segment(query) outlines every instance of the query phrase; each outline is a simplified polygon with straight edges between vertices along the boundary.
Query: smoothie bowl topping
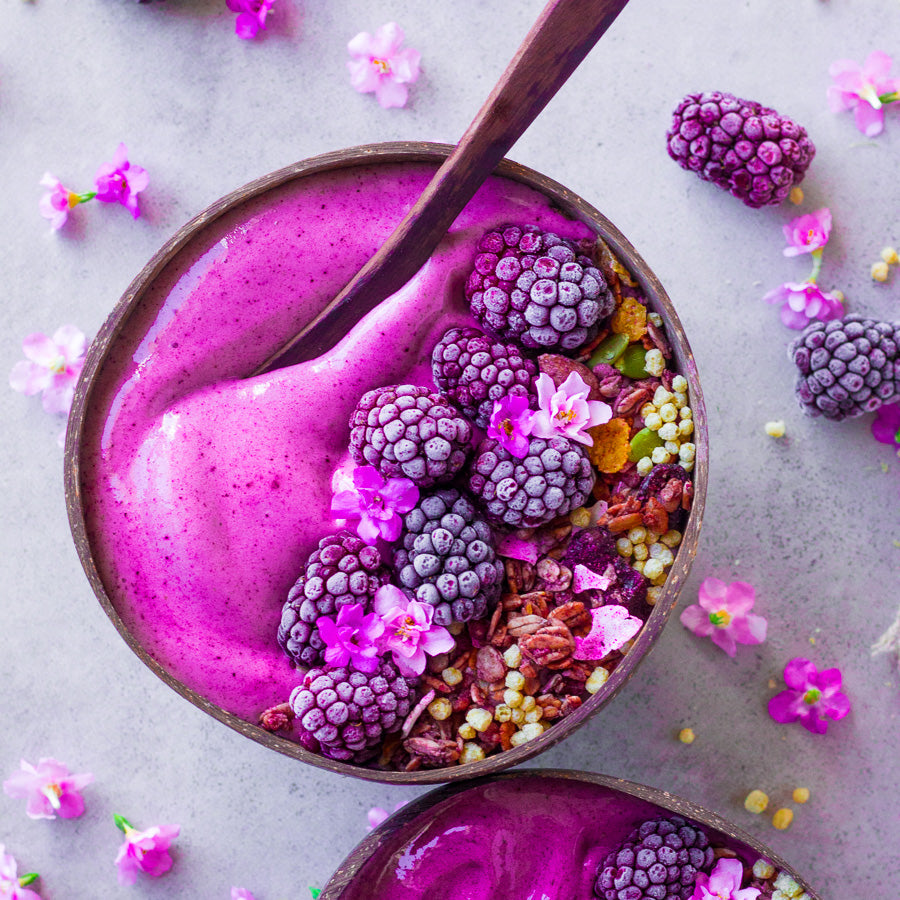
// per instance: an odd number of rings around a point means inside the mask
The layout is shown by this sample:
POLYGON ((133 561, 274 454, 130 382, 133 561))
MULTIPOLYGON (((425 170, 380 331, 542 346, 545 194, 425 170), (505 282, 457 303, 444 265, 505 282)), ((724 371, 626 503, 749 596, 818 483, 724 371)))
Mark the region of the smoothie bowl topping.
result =
POLYGON ((464 289, 473 324, 443 332, 430 354, 433 384, 384 385, 363 393, 349 419, 349 462, 334 476, 333 527, 312 552, 284 604, 276 641, 300 673, 300 681, 282 702, 262 713, 259 723, 330 759, 404 772, 475 762, 535 739, 599 692, 634 642, 659 598, 681 541, 693 498, 694 426, 686 378, 673 369, 673 354, 659 315, 649 310, 644 292, 601 239, 568 240, 534 226, 506 225, 481 236, 464 289))

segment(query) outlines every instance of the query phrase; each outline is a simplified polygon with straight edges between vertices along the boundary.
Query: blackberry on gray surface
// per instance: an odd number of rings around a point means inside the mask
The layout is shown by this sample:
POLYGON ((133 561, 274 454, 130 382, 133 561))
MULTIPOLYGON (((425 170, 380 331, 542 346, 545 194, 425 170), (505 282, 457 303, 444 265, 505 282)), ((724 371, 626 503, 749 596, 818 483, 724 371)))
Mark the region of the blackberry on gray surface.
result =
POLYGON ((435 608, 434 621, 442 625, 483 617, 499 596, 504 570, 502 562, 496 557, 492 529, 477 512, 471 501, 455 489, 441 489, 424 496, 405 517, 401 548, 396 551, 394 563, 400 584, 422 602, 426 602, 435 608))
POLYGON ((297 720, 303 745, 332 759, 357 763, 366 761, 376 754, 384 735, 400 728, 410 709, 416 679, 403 678, 391 660, 382 659, 372 673, 361 672, 351 665, 333 669, 315 668, 306 673, 302 682, 291 693, 289 701, 297 720))
POLYGON ((386 477, 408 477, 420 488, 450 480, 463 465, 471 449, 472 425, 446 398, 423 387, 412 385, 396 385, 371 390, 361 398, 350 420, 350 453, 356 463, 373 465, 386 477))
POLYGON ((851 313, 842 320, 812 321, 788 346, 788 355, 799 370, 794 393, 806 415, 838 420, 874 411, 900 394, 900 323, 889 323, 851 313))
POLYGON ((465 415, 483 430, 488 426, 495 402, 507 396, 521 396, 532 400, 536 398, 534 384, 538 374, 536 363, 527 357, 516 344, 499 341, 474 328, 450 328, 434 348, 432 355, 432 372, 436 386, 458 404, 465 415))
POLYGON ((687 823, 681 816, 673 816, 645 821, 629 835, 628 839, 617 849, 609 853, 598 869, 594 889, 595 896, 604 900, 687 900, 692 896, 697 873, 710 871, 714 861, 714 853, 704 832, 697 826, 687 823))
POLYGON ((284 605, 277 635, 278 643, 289 657, 297 664, 308 667, 322 664, 325 645, 319 634, 316 622, 319 616, 326 615, 333 618, 342 607, 361 603, 367 612, 377 589, 389 581, 390 571, 382 562, 379 550, 368 545, 349 531, 343 530, 334 535, 324 537, 309 558, 303 572, 293 586, 284 605))
POLYGON ((521 226, 509 225, 486 233, 479 241, 473 269, 466 283, 466 295, 473 313, 480 324, 503 339, 513 340, 529 349, 572 351, 593 339, 599 331, 599 323, 614 310, 614 298, 601 272, 588 257, 580 254, 572 242, 532 225, 521 226))
POLYGON ((531 437, 526 458, 520 459, 512 455, 494 438, 485 438, 479 446, 468 468, 468 484, 489 521, 514 527, 537 527, 584 504, 595 482, 594 471, 582 446, 563 437, 543 438, 531 437))
POLYGON ((815 147, 804 128, 789 118, 754 101, 743 100, 728 93, 715 91, 686 95, 674 110, 671 126, 667 134, 668 153, 681 167, 726 190, 752 208, 780 203, 802 179, 815 154, 815 147))

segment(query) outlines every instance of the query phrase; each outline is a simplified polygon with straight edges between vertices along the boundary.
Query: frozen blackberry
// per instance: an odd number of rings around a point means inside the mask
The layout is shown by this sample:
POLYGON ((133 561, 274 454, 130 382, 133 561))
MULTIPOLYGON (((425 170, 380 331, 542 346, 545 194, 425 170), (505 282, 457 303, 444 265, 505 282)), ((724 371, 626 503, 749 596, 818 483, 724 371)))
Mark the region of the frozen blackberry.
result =
POLYGON ((426 495, 404 518, 402 548, 397 550, 394 562, 400 584, 418 599, 435 607, 434 621, 442 625, 482 618, 499 597, 504 570, 502 562, 495 555, 493 534, 489 525, 478 514, 474 505, 456 489, 441 489, 426 495))
POLYGON ((701 179, 712 182, 754 208, 780 203, 803 177, 815 154, 815 148, 805 129, 791 119, 754 101, 743 100, 725 92, 704 92, 685 96, 675 109, 667 137, 668 154, 684 169, 695 172, 701 179))
POLYGON ((424 387, 412 385, 395 385, 371 390, 361 398, 350 420, 350 453, 355 462, 374 466, 386 477, 408 477, 420 488, 451 480, 463 465, 471 449, 472 425, 448 400, 424 387))
POLYGON ((432 372, 436 386, 458 404, 465 415, 483 430, 488 426, 495 402, 507 396, 520 396, 533 400, 536 396, 534 385, 538 372, 536 364, 525 356, 516 344, 499 341, 474 328, 450 328, 435 347, 432 354, 432 372))
POLYGON ((842 320, 812 321, 789 345, 787 353, 799 370, 795 388, 795 394, 804 412, 810 416, 823 416, 829 419, 840 420, 876 410, 883 404, 892 401, 900 391, 900 323, 889 323, 851 313, 842 320))
POLYGON ((614 298, 600 270, 569 241, 531 225, 521 226, 509 225, 486 233, 478 242, 473 271, 467 281, 466 292, 472 311, 480 324, 503 339, 513 340, 529 349, 572 351, 593 339, 598 334, 600 322, 613 311, 614 298))
POLYGON ((543 438, 531 437, 526 457, 520 459, 512 455, 494 438, 485 438, 479 446, 468 468, 468 484, 490 522, 516 527, 537 527, 584 504, 595 482, 594 471, 582 446, 563 437, 543 438))
POLYGON ((416 679, 403 678, 392 661, 382 659, 372 673, 362 672, 351 666, 332 669, 312 668, 290 695, 289 702, 298 722, 302 744, 332 759, 357 763, 365 761, 375 755, 385 734, 399 729, 410 710, 416 679))
POLYGON ((333 617, 344 606, 362 604, 367 612, 377 589, 389 581, 390 571, 382 562, 379 550, 367 545, 355 535, 347 530, 322 538, 317 548, 310 556, 303 572, 291 589, 284 605, 277 635, 278 643, 289 657, 297 664, 308 667, 322 664, 325 645, 319 634, 315 621, 322 615, 333 617))
POLYGON ((694 894, 694 883, 698 873, 710 871, 714 861, 714 853, 705 834, 699 827, 689 824, 681 817, 675 815, 668 817, 649 820, 640 825, 617 850, 610 852, 598 869, 594 890, 595 896, 604 900, 687 900, 694 894))

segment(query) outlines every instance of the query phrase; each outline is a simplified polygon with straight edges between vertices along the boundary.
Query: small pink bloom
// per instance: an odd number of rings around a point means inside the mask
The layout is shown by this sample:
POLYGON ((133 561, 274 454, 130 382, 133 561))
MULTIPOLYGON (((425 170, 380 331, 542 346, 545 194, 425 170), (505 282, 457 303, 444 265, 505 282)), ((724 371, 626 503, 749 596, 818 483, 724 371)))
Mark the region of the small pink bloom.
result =
POLYGON ((487 436, 496 440, 514 456, 521 459, 527 456, 529 444, 528 437, 531 433, 534 414, 529 408, 529 401, 527 397, 507 396, 495 402, 487 432, 487 436))
POLYGON ((119 203, 131 212, 134 220, 140 216, 137 194, 148 187, 149 177, 145 169, 129 162, 127 146, 121 142, 114 153, 113 159, 99 168, 95 179, 96 199, 105 202, 119 203))
POLYGON ((875 417, 871 427, 872 433, 876 440, 883 443, 900 447, 900 402, 881 406, 876 410, 875 417))
POLYGON ((806 253, 812 253, 825 247, 829 239, 832 226, 832 217, 829 208, 823 208, 812 213, 799 216, 783 227, 783 233, 789 245, 783 251, 785 256, 791 257, 806 253))
POLYGON ((374 597, 373 608, 383 621, 384 631, 378 645, 382 653, 390 649, 395 663, 403 675, 409 677, 420 674, 425 670, 426 654, 432 656, 452 650, 455 645, 454 639, 447 629, 433 623, 434 608, 430 604, 410 599, 396 586, 388 584, 379 588, 374 597))
MULTIPOLYGON (((391 814, 386 809, 379 807, 371 807, 367 814, 367 831, 372 831, 383 823, 391 814)), ((405 805, 407 801, 400 801, 393 807, 395 812, 405 805)))
POLYGON ((34 882, 38 876, 34 873, 30 873, 20 877, 17 871, 17 863, 14 857, 6 853, 4 845, 0 843, 0 899, 5 900, 41 900, 40 895, 24 886, 34 882))
POLYGON ((618 649, 638 633, 643 623, 640 618, 632 616, 624 606, 618 605, 595 607, 590 610, 592 621, 590 632, 584 637, 575 637, 575 650, 573 654, 574 659, 591 660, 602 660, 608 653, 618 649))
POLYGON ((784 670, 784 678, 787 688, 769 700, 768 709, 770 716, 779 723, 789 723, 799 720, 808 731, 817 734, 827 733, 828 724, 826 716, 838 721, 850 711, 850 701, 840 690, 842 682, 840 670, 836 668, 818 671, 812 662, 804 658, 794 658, 787 663, 784 670))
POLYGON ((245 888, 233 887, 231 889, 231 900, 256 900, 253 894, 245 888))
POLYGON ((276 0, 226 0, 226 5, 230 11, 238 13, 235 24, 235 34, 242 39, 253 39, 260 30, 265 30, 266 19, 276 0))
POLYGON ((30 818, 72 818, 80 816, 84 811, 84 802, 79 792, 94 780, 92 774, 71 775, 66 766, 53 758, 41 758, 36 767, 22 759, 20 771, 15 773, 3 783, 4 792, 13 798, 23 798, 27 800, 26 813, 30 818))
POLYGON ((854 109, 856 125, 860 132, 869 137, 877 136, 883 130, 884 104, 896 101, 900 90, 900 79, 890 77, 892 58, 882 51, 873 51, 862 66, 851 60, 838 60, 830 66, 829 72, 835 83, 827 89, 827 98, 833 113, 854 109))
POLYGON ((39 202, 39 209, 43 217, 48 219, 53 230, 59 230, 67 220, 69 210, 82 201, 78 194, 65 187, 55 176, 48 172, 41 178, 40 185, 48 189, 42 196, 39 202))
POLYGON ((764 296, 763 300, 771 304, 781 304, 780 316, 783 324, 792 329, 801 330, 813 319, 824 321, 840 318, 844 311, 843 305, 837 297, 822 290, 815 282, 808 281, 803 283, 794 283, 786 282, 764 296))
POLYGON ((749 612, 755 602, 755 591, 750 584, 743 582, 726 583, 714 577, 708 577, 701 583, 698 596, 700 602, 684 609, 680 617, 681 623, 699 637, 711 637, 713 642, 730 656, 735 656, 737 644, 760 644, 766 639, 767 623, 766 618, 749 612))
POLYGON ((336 519, 359 519, 356 532, 367 544, 374 545, 379 537, 390 542, 397 540, 402 529, 402 520, 399 514, 409 512, 419 499, 419 490, 411 480, 404 477, 385 479, 374 466, 360 466, 353 470, 352 478, 353 486, 340 491, 333 497, 331 510, 336 519))
POLYGON ((160 877, 172 868, 173 862, 168 850, 181 829, 176 825, 167 825, 155 826, 140 832, 122 817, 117 814, 114 818, 117 826, 125 833, 125 839, 118 852, 115 863, 118 868, 118 880, 121 885, 135 884, 138 871, 153 877, 160 877))
POLYGON ((594 443, 585 430, 608 421, 612 415, 611 407, 600 401, 588 401, 590 388, 574 370, 558 388, 548 374, 542 373, 537 380, 538 404, 539 408, 532 419, 532 434, 542 438, 563 437, 590 446, 594 443))
POLYGON ((87 343, 85 335, 73 325, 66 325, 59 328, 51 338, 41 333, 35 333, 24 338, 22 346, 26 359, 17 363, 10 372, 10 387, 29 396, 43 391, 43 406, 45 411, 52 414, 68 414, 71 406, 76 383, 83 367, 87 343))
POLYGON ((364 616, 362 603, 342 606, 338 613, 336 622, 326 616, 321 616, 315 621, 319 633, 327 648, 324 653, 324 659, 329 666, 338 667, 351 664, 361 672, 373 672, 377 667, 380 650, 377 642, 386 628, 376 612, 364 616))
POLYGON ((743 864, 737 859, 724 857, 719 859, 709 876, 703 873, 697 875, 690 900, 756 900, 760 894, 760 890, 752 887, 741 888, 741 883, 743 879, 743 864))
POLYGON ((374 37, 366 32, 358 33, 348 44, 348 50, 352 58, 347 64, 350 72, 352 86, 360 93, 374 92, 380 105, 384 108, 405 106, 408 98, 408 84, 415 82, 420 75, 420 53, 412 48, 400 49, 405 35, 398 24, 391 22, 379 28, 374 37))

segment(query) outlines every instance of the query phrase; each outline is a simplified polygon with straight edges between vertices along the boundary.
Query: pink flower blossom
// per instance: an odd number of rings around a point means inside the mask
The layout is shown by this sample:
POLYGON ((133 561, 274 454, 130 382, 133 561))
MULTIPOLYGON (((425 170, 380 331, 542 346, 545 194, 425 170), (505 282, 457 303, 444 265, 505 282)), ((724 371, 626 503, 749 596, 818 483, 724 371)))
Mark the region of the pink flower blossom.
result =
POLYGON ((880 406, 876 411, 874 420, 871 426, 872 433, 876 440, 882 443, 900 447, 900 403, 894 403, 880 406))
POLYGON ((826 716, 838 721, 850 711, 850 701, 840 690, 842 682, 840 669, 836 668, 818 671, 812 662, 804 658, 794 658, 787 663, 784 670, 784 678, 787 689, 777 694, 769 701, 768 710, 771 717, 779 723, 789 723, 799 720, 808 731, 817 734, 827 733, 828 724, 826 716))
POLYGON ((760 644, 766 639, 767 623, 766 618, 749 612, 755 602, 755 591, 750 584, 743 582, 726 583, 717 578, 709 577, 701 583, 698 596, 699 604, 692 605, 683 610, 680 617, 681 623, 699 637, 711 637, 712 642, 734 658, 737 644, 760 644))
POLYGON ((710 874, 698 873, 690 900, 756 900, 760 893, 759 889, 751 887, 741 888, 743 877, 743 866, 740 860, 724 857, 719 859, 710 874))
POLYGON ((2 784, 4 792, 14 798, 23 798, 27 799, 26 814, 33 819, 44 818, 53 819, 58 815, 63 818, 79 817, 84 811, 84 802, 79 792, 94 780, 91 773, 72 775, 65 765, 52 758, 41 758, 36 767, 22 759, 20 771, 15 773, 2 784))
POLYGON ((638 633, 643 623, 640 618, 632 616, 623 605, 608 605, 591 609, 592 624, 589 633, 584 637, 575 637, 575 650, 572 655, 575 659, 590 660, 600 660, 613 650, 617 650, 638 633))
POLYGON ((347 64, 351 77, 351 84, 358 92, 365 93, 374 92, 380 105, 384 108, 405 106, 408 98, 408 84, 415 82, 420 75, 420 53, 412 48, 400 49, 405 35, 398 24, 391 22, 379 28, 374 37, 366 32, 358 33, 348 44, 348 50, 352 58, 347 64))
POLYGON ((380 650, 377 642, 386 628, 377 612, 365 616, 363 604, 354 604, 341 607, 338 613, 336 622, 326 616, 320 616, 315 622, 326 648, 324 658, 328 666, 337 667, 345 666, 348 662, 361 672, 373 672, 377 667, 380 650))
POLYGON ((76 383, 83 367, 87 343, 85 335, 73 325, 64 325, 57 330, 51 338, 41 333, 30 334, 22 342, 23 351, 27 359, 16 363, 10 374, 10 387, 29 396, 43 391, 43 409, 50 414, 68 414, 71 407, 76 383))
POLYGON ((835 83, 828 88, 827 95, 831 110, 836 113, 847 110, 855 110, 855 122, 859 131, 869 137, 877 136, 883 129, 884 105, 900 99, 900 79, 890 77, 892 58, 882 51, 873 51, 862 66, 851 60, 838 60, 830 66, 829 73, 835 83))
POLYGON ((813 253, 824 248, 829 239, 832 226, 832 217, 829 208, 823 208, 814 212, 797 217, 783 227, 783 233, 789 245, 783 251, 785 256, 791 257, 806 253, 813 253))
POLYGON ((593 445, 593 439, 586 433, 587 429, 609 421, 613 410, 604 402, 587 400, 590 388, 574 370, 558 388, 549 375, 543 373, 537 378, 538 404, 539 408, 532 419, 532 434, 540 438, 565 437, 588 446, 593 445))
POLYGON ((531 433, 534 414, 529 408, 529 401, 527 397, 507 396, 495 402, 487 432, 487 436, 496 440, 514 456, 521 459, 527 456, 529 444, 528 437, 531 433))
POLYGON ((238 13, 235 24, 235 34, 242 39, 253 39, 260 30, 265 30, 266 19, 276 0, 226 0, 226 5, 230 11, 238 13))
MULTIPOLYGON (((391 814, 386 809, 379 807, 371 807, 367 814, 367 831, 372 831, 383 823, 391 814)), ((404 806, 407 801, 399 801, 394 808, 395 812, 404 806)))
POLYGON ((245 888, 233 887, 231 889, 231 900, 256 900, 253 894, 245 888))
POLYGON ((792 329, 801 330, 814 319, 825 321, 840 318, 844 311, 843 305, 836 295, 825 292, 812 280, 802 283, 786 282, 764 296, 764 300, 771 304, 782 304, 780 316, 784 325, 792 329))
POLYGON ((105 202, 119 203, 131 212, 134 220, 140 216, 137 194, 148 187, 149 177, 145 169, 129 162, 127 146, 120 142, 111 161, 100 166, 95 179, 96 199, 105 202))
POLYGON ((352 476, 353 487, 337 492, 333 498, 331 510, 337 519, 359 519, 356 532, 367 544, 374 545, 379 537, 390 542, 397 540, 402 529, 402 520, 399 514, 409 512, 419 499, 419 490, 411 480, 404 477, 385 479, 374 466, 360 466, 354 469, 352 476))
POLYGON ((39 877, 34 873, 29 873, 20 877, 17 872, 17 863, 14 857, 6 853, 4 845, 0 843, 0 899, 5 900, 41 900, 40 895, 25 886, 32 883, 39 877))
POLYGON ((409 677, 420 674, 425 670, 426 654, 432 656, 452 650, 455 645, 454 639, 447 629, 433 623, 434 606, 409 598, 396 586, 388 584, 379 588, 375 595, 373 607, 383 623, 384 630, 379 642, 381 652, 391 651, 394 662, 403 675, 409 677))
POLYGON ((55 176, 48 172, 41 178, 40 185, 48 189, 42 196, 39 202, 39 209, 43 217, 49 220, 52 230, 59 230, 67 220, 69 211, 80 203, 86 202, 95 196, 94 192, 79 194, 65 187, 55 176))
POLYGON ((115 815, 114 819, 118 828, 124 832, 125 839, 118 852, 115 863, 118 868, 118 880, 121 885, 130 885, 135 883, 138 871, 153 877, 160 877, 172 868, 173 862, 168 850, 174 839, 179 835, 180 827, 176 825, 167 825, 155 826, 140 832, 121 816, 115 815))

